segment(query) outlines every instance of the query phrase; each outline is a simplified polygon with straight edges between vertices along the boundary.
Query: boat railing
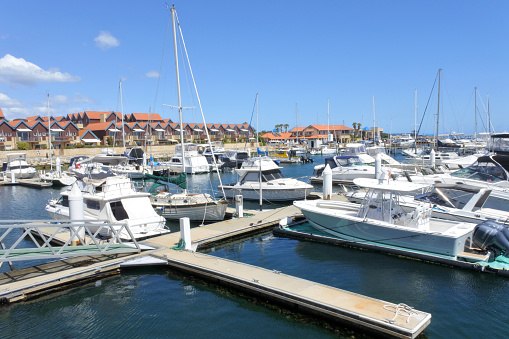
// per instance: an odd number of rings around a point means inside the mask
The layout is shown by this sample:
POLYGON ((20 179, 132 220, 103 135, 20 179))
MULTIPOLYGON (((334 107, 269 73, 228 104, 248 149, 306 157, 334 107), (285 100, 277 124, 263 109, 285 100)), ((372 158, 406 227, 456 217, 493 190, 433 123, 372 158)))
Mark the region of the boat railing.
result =
POLYGON ((11 220, 0 221, 0 268, 4 262, 8 262, 11 268, 13 261, 21 261, 49 259, 78 256, 115 254, 120 253, 137 253, 141 252, 140 246, 127 225, 122 223, 109 223, 105 220, 11 220))

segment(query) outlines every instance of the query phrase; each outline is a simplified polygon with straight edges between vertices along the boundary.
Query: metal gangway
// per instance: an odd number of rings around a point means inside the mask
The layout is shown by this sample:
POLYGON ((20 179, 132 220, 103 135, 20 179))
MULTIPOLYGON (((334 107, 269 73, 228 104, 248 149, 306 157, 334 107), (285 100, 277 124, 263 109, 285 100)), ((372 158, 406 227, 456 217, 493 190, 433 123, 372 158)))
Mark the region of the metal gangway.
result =
POLYGON ((62 258, 78 256, 116 254, 121 253, 141 253, 141 248, 127 225, 123 223, 109 223, 105 220, 6 220, 0 222, 0 269, 4 262, 8 262, 11 270, 13 269, 12 261, 21 261, 62 258), (35 247, 24 247, 28 244, 35 244, 35 247))

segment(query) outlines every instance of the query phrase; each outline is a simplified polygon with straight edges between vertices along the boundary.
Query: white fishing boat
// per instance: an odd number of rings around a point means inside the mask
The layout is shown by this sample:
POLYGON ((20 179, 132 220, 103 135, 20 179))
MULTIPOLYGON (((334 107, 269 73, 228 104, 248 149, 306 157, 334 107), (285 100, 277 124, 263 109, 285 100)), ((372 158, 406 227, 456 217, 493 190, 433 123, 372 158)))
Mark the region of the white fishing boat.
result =
POLYGON ((399 203, 399 192, 416 190, 419 186, 410 183, 402 184, 389 183, 385 181, 377 181, 362 179, 355 179, 354 184, 369 189, 361 205, 347 202, 323 200, 303 201, 295 201, 293 205, 300 209, 312 226, 321 231, 347 241, 367 243, 382 246, 394 246, 398 248, 445 256, 455 259, 470 247, 475 226, 476 224, 431 218, 433 206, 429 203, 422 202, 411 212, 405 212, 399 203))
MULTIPOLYGON (((91 220, 105 220, 111 223, 122 223, 127 225, 136 239, 141 239, 156 236, 170 232, 165 226, 165 219, 156 213, 150 204, 149 193, 145 193, 136 191, 131 180, 124 176, 113 176, 98 180, 85 178, 83 182, 79 181, 80 188, 83 195, 84 218, 91 220)), ((45 208, 50 217, 56 220, 62 220, 69 219, 69 194, 73 186, 71 186, 61 192, 61 196, 57 199, 51 199, 45 208)), ((129 234, 125 231, 119 235, 123 239, 130 239, 129 234)), ((101 234, 105 237, 109 234, 101 234)))
POLYGON ((267 157, 260 157, 256 158, 251 158, 243 163, 240 169, 235 170, 239 175, 239 180, 235 183, 219 185, 219 189, 224 190, 225 197, 233 198, 237 195, 242 195, 244 200, 259 200, 261 194, 264 201, 288 201, 306 198, 313 190, 313 186, 297 179, 289 178, 285 178, 280 170, 281 168, 271 159, 267 157))
POLYGON ((26 160, 26 153, 11 153, 7 155, 6 163, 5 161, 2 165, 2 170, 7 178, 11 178, 12 174, 14 174, 15 178, 20 179, 26 179, 33 178, 36 173, 36 168, 29 166, 26 160))

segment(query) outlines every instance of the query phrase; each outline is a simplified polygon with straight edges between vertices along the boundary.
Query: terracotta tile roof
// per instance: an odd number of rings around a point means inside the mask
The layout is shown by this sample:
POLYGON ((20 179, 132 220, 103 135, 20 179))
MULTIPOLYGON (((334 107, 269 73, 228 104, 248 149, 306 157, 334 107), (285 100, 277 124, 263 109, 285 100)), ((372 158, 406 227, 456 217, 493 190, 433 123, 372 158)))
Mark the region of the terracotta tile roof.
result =
POLYGON ((137 121, 148 121, 149 119, 149 114, 150 116, 150 120, 153 121, 164 121, 159 114, 153 113, 132 113, 132 115, 135 119, 137 121))
POLYGON ((280 140, 287 139, 291 138, 292 133, 288 132, 280 132, 276 134, 271 132, 268 132, 261 136, 263 138, 267 138, 275 140, 280 140))
POLYGON ((111 125, 111 128, 115 128, 115 123, 113 122, 100 122, 98 123, 92 123, 88 125, 87 124, 87 129, 89 129, 91 131, 99 131, 99 130, 103 131, 109 129, 111 125))
POLYGON ((311 125, 305 128, 312 127, 313 127, 317 129, 318 130, 327 130, 328 128, 329 132, 331 130, 351 130, 352 128, 341 125, 311 125))
POLYGON ((0 118, 4 119, 5 117, 0 107, 0 118))

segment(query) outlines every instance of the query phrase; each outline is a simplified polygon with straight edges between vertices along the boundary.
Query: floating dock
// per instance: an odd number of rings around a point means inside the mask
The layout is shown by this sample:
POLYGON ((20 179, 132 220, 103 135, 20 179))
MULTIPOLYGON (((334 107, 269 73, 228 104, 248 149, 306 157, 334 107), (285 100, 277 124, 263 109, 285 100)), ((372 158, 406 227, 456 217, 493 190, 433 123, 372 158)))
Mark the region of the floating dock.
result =
POLYGON ((31 179, 16 179, 15 183, 8 180, 0 180, 0 186, 4 185, 6 186, 11 185, 18 185, 30 187, 35 188, 47 188, 52 187, 52 183, 50 182, 43 181, 37 178, 33 178, 31 179))
MULTIPOLYGON (((142 251, 138 253, 130 253, 77 257, 56 261, 30 268, 17 270, 0 274, 0 299, 6 303, 20 301, 71 285, 117 273, 124 267, 147 265, 161 265, 174 269, 266 299, 298 312, 302 312, 376 335, 403 338, 415 338, 430 324, 431 314, 412 309, 403 304, 390 303, 287 275, 278 271, 273 271, 201 253, 173 249, 180 239, 180 232, 168 234, 142 241, 142 251)), ((281 218, 300 216, 300 211, 292 206, 267 211, 249 211, 250 217, 229 220, 190 229, 193 248, 204 248, 255 232, 270 232, 281 218)), ((69 232, 61 232, 56 235, 57 240, 63 243, 68 242, 69 232)))

